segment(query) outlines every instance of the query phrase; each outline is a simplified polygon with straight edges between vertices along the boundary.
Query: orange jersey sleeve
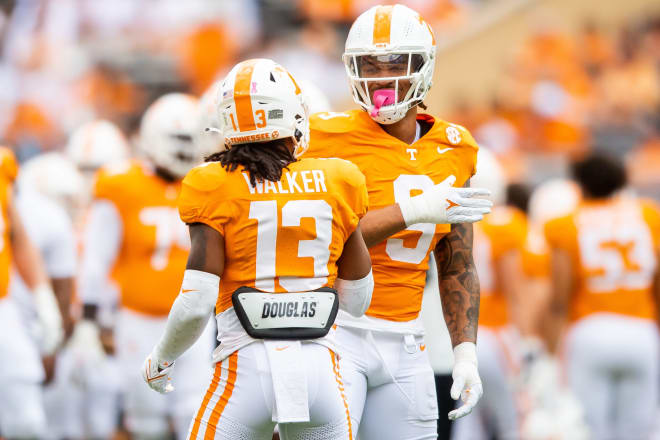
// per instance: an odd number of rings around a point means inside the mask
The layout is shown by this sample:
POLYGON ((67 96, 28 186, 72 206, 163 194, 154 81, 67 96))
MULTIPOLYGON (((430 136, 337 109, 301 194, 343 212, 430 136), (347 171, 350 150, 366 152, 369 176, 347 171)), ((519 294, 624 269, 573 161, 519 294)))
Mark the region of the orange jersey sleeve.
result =
POLYGON ((339 159, 303 159, 289 165, 278 182, 264 181, 251 186, 248 173, 240 169, 229 173, 217 162, 208 163, 194 169, 186 176, 178 202, 181 219, 188 223, 200 222, 209 225, 224 235, 225 245, 225 266, 215 311, 219 313, 231 308, 231 294, 243 285, 271 292, 303 291, 334 285, 337 273, 337 262, 343 251, 344 243, 357 227, 360 218, 367 212, 367 199, 365 178, 355 165, 339 159))
POLYGON ((0 171, 5 179, 9 182, 13 183, 17 177, 18 171, 18 164, 15 156, 12 150, 8 148, 4 147, 0 147, 0 171))
POLYGON ((652 292, 653 279, 657 265, 657 248, 653 230, 657 220, 657 210, 650 205, 631 198, 619 197, 612 199, 593 202, 583 202, 573 214, 549 222, 546 226, 546 236, 551 249, 564 249, 572 256, 576 285, 570 300, 570 318, 574 321, 595 313, 614 313, 646 319, 655 318, 655 307, 652 292))
MULTIPOLYGON (((452 175, 456 177, 455 186, 463 186, 474 173, 478 147, 469 132, 462 127, 425 115, 418 115, 418 122, 431 126, 430 130, 411 146, 389 135, 362 110, 340 113, 319 113, 310 118, 311 136, 310 147, 304 156, 320 158, 337 157, 353 162, 365 176, 370 210, 382 209, 404 198, 417 194, 452 175)), ((428 257, 438 240, 451 230, 449 225, 418 224, 396 234, 370 249, 375 285, 374 293, 367 315, 395 321, 408 321, 416 318, 419 314, 428 265, 428 257)))
POLYGON ((499 262, 504 256, 514 252, 520 254, 524 246, 527 229, 527 222, 523 213, 513 208, 498 207, 481 222, 474 225, 474 236, 473 253, 481 288, 479 324, 494 328, 503 326, 509 323, 508 301, 498 281, 499 277, 497 271, 499 262))
POLYGON ((8 212, 8 208, 11 197, 12 185, 16 177, 18 170, 17 162, 13 152, 9 149, 4 147, 0 147, 0 208, 1 212, 0 237, 0 298, 4 297, 8 294, 9 275, 12 258, 10 238, 10 233, 11 227, 8 212))
POLYGON ((648 226, 650 231, 656 253, 660 252, 660 208, 657 203, 651 200, 642 200, 640 204, 644 221, 648 226))
POLYGON ((180 221, 176 207, 176 200, 180 187, 179 183, 170 183, 160 178, 145 164, 133 161, 104 168, 98 172, 94 190, 95 200, 110 202, 115 208, 121 222, 122 236, 118 254, 112 270, 111 276, 118 286, 120 293, 120 302, 122 306, 141 313, 154 316, 167 316, 174 300, 178 294, 186 264, 189 247, 189 239, 187 229, 184 223, 180 221))

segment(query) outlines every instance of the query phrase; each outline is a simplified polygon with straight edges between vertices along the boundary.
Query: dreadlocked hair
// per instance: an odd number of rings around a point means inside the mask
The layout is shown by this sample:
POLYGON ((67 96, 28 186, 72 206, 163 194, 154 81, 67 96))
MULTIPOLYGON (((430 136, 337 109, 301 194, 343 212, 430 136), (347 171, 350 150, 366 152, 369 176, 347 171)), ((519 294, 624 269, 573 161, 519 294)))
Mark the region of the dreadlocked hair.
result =
POLYGON ((205 159, 206 162, 220 162, 225 169, 230 172, 236 170, 238 166, 242 166, 248 173, 251 185, 255 186, 257 182, 261 182, 265 180, 276 182, 280 180, 284 169, 288 169, 288 165, 297 160, 287 146, 282 138, 277 140, 259 143, 248 143, 235 145, 224 151, 212 154, 205 159))

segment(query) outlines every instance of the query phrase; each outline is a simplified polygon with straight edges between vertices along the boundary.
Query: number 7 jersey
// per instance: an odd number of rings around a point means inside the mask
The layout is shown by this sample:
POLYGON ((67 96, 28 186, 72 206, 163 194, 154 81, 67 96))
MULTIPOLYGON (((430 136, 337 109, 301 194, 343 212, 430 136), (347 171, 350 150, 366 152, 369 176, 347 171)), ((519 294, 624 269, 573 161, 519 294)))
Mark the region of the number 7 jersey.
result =
POLYGON ((293 292, 311 290, 326 286, 333 286, 337 275, 337 260, 341 256, 345 242, 356 229, 360 218, 367 212, 367 199, 365 178, 353 164, 339 159, 303 159, 289 165, 278 182, 264 181, 251 186, 248 173, 239 169, 228 173, 219 162, 210 162, 192 169, 184 180, 178 202, 181 219, 187 223, 203 223, 223 234, 225 245, 225 262, 216 309, 218 315, 232 307, 231 294, 240 287, 246 286, 269 292, 293 292))
MULTIPOLYGON (((477 146, 469 132, 462 127, 422 114, 417 117, 418 121, 431 124, 430 130, 413 144, 407 144, 389 135, 361 109, 342 113, 319 113, 310 118, 311 137, 310 146, 304 157, 338 157, 353 162, 366 176, 370 210, 381 209, 408 197, 416 195, 441 182, 451 175, 456 177, 455 186, 463 186, 475 171, 477 146)), ((372 317, 395 321, 410 321, 416 319, 420 312, 429 254, 439 240, 450 231, 450 225, 415 224, 370 248, 375 285, 371 305, 366 314, 372 317)))

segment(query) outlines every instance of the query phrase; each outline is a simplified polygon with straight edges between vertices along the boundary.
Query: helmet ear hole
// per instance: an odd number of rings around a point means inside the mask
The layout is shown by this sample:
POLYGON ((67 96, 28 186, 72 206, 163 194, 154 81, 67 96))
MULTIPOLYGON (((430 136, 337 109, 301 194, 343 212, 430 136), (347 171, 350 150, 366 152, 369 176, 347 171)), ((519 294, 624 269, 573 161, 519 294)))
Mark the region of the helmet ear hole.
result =
POLYGON ((296 128, 294 132, 294 136, 296 140, 296 142, 300 142, 300 141, 302 138, 303 134, 300 130, 296 128))

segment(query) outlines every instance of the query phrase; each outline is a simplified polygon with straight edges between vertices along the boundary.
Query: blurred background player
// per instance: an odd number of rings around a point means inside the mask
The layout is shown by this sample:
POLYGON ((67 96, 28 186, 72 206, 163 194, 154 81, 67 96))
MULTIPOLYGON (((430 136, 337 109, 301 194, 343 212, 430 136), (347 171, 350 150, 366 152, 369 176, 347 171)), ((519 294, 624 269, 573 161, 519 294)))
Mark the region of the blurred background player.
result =
POLYGON ((513 385, 513 377, 519 362, 511 345, 512 334, 518 326, 517 314, 525 312, 520 310, 519 296, 524 293, 524 288, 521 264, 521 251, 526 238, 527 226, 524 213, 506 204, 506 182, 503 170, 495 156, 488 149, 480 148, 477 159, 477 171, 471 180, 472 185, 490 190, 492 200, 495 205, 492 212, 474 226, 474 237, 473 252, 481 289, 479 319, 479 335, 477 349, 480 375, 483 381, 484 397, 471 415, 456 422, 452 435, 453 439, 471 440, 488 439, 494 436, 499 439, 519 439, 520 416, 513 385))
MULTIPOLYGON (((16 203, 27 233, 43 258, 48 276, 60 303, 65 333, 63 346, 53 358, 49 358, 44 396, 48 427, 44 438, 82 438, 82 433, 72 428, 72 421, 78 419, 78 414, 84 414, 76 404, 75 396, 70 393, 53 391, 63 386, 73 391, 71 375, 84 375, 84 370, 73 371, 67 346, 74 331, 74 314, 73 307, 75 284, 78 266, 78 248, 73 223, 75 217, 80 211, 84 185, 83 178, 72 163, 60 153, 47 153, 31 159, 22 167, 18 177, 16 203)), ((34 306, 26 286, 22 279, 17 276, 12 280, 11 294, 23 307, 26 323, 34 322, 34 306)))
MULTIPOLYGON (((116 430, 119 418, 121 378, 115 353, 115 343, 112 329, 116 312, 116 290, 110 289, 100 294, 96 304, 83 306, 78 296, 76 311, 78 318, 72 339, 64 353, 68 356, 59 370, 65 370, 56 377, 56 382, 48 393, 47 410, 49 420, 68 421, 67 438, 79 438, 84 434, 92 438, 106 438, 116 430), (69 405, 60 404, 65 399, 69 405)), ((128 140, 116 125, 107 120, 94 120, 78 126, 69 137, 64 152, 82 176, 84 183, 80 209, 74 216, 78 259, 81 259, 84 246, 84 231, 89 215, 89 210, 92 200, 95 175, 101 167, 118 164, 128 160, 131 150, 128 140)))
MULTIPOLYGON (((90 199, 84 184, 85 179, 71 160, 59 153, 48 153, 29 160, 19 173, 19 202, 24 196, 27 213, 31 215, 30 223, 43 222, 28 230, 36 234, 36 241, 48 266, 55 288, 64 281, 65 286, 71 285, 71 304, 69 312, 75 322, 69 329, 66 342, 55 359, 55 375, 44 388, 45 405, 49 429, 45 438, 52 439, 99 439, 110 438, 115 431, 119 412, 119 377, 115 360, 106 353, 96 324, 83 318, 82 306, 73 289, 74 279, 78 274, 80 252, 80 234, 84 205, 90 199), (68 272, 71 279, 58 280, 56 275, 68 272), (34 213, 49 212, 45 217, 34 213)), ((89 149, 96 147, 94 142, 90 139, 89 149)))
POLYGON ((562 350, 569 384, 582 403, 593 439, 649 438, 655 421, 659 382, 658 308, 660 293, 660 272, 658 268, 658 254, 660 250, 660 212, 654 203, 638 198, 624 190, 627 182, 625 169, 620 162, 606 155, 595 153, 573 163, 573 176, 581 188, 582 201, 572 213, 548 222, 545 227, 545 233, 551 252, 553 289, 551 303, 548 312, 553 318, 548 324, 548 343, 551 350, 557 350, 561 330, 568 325, 562 350))
POLYGON ((13 183, 18 170, 13 153, 3 146, 0 150, 0 203, 3 228, 0 255, 0 339, 0 358, 5 366, 0 370, 0 435, 9 439, 22 439, 41 438, 46 434, 47 428, 41 384, 45 377, 40 355, 53 356, 63 338, 62 319, 60 309, 38 250, 33 245, 22 223, 20 215, 13 199, 13 183), (29 332, 26 320, 14 298, 9 296, 10 268, 12 263, 33 294, 35 310, 39 324, 38 341, 29 332))
POLYGON ((309 125, 305 97, 295 80, 283 67, 267 59, 251 59, 238 64, 223 81, 219 114, 223 117, 228 150, 211 156, 204 165, 193 169, 184 180, 179 203, 181 218, 189 225, 192 247, 181 290, 169 315, 166 331, 143 366, 144 380, 156 391, 169 392, 178 386, 177 357, 194 343, 215 308, 220 346, 214 355, 215 375, 193 422, 189 438, 270 440, 276 421, 283 439, 335 439, 352 437, 351 426, 334 340, 333 321, 337 306, 358 317, 365 313, 374 287, 369 256, 358 225, 367 208, 366 181, 355 165, 342 160, 297 159, 307 149, 309 125), (261 314, 265 307, 288 306, 285 315, 272 308, 269 316, 261 314), (334 285, 336 292, 317 291, 334 285), (332 302, 322 297, 329 294, 332 302))
POLYGON ((122 379, 126 429, 137 438, 160 438, 168 434, 170 417, 178 438, 185 438, 188 426, 210 371, 211 329, 179 363, 183 379, 174 395, 162 397, 141 386, 140 365, 165 325, 167 315, 177 293, 175 285, 180 284, 189 246, 186 227, 179 219, 175 208, 181 179, 192 167, 201 162, 201 153, 196 142, 199 112, 197 98, 182 94, 168 94, 160 98, 150 106, 142 119, 139 142, 144 159, 127 161, 102 168, 97 175, 92 203, 84 237, 84 250, 80 287, 82 302, 93 305, 117 295, 119 307, 114 328, 115 347, 122 379))
POLYGON ((364 317, 358 319, 340 313, 338 339, 346 353, 342 360, 353 422, 362 440, 387 439, 436 438, 438 413, 434 377, 425 349, 420 312, 430 250, 435 249, 443 307, 455 354, 451 395, 456 400, 462 395, 463 405, 448 414, 451 419, 469 414, 481 395, 475 346, 477 327, 479 287, 472 257, 472 226, 459 223, 479 221, 490 209, 490 201, 470 198, 488 191, 462 188, 475 171, 477 146, 467 129, 416 112, 430 88, 435 61, 435 38, 430 28, 418 13, 402 5, 373 7, 359 16, 352 26, 346 41, 344 60, 354 99, 362 109, 339 113, 319 113, 311 118, 311 142, 306 157, 338 157, 354 162, 366 176, 371 208, 360 224, 372 257, 375 285, 371 306, 364 317), (384 416, 390 423, 382 423, 384 416))

